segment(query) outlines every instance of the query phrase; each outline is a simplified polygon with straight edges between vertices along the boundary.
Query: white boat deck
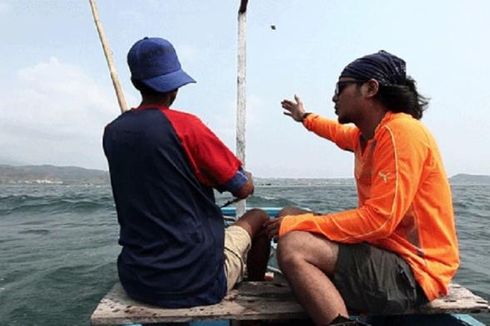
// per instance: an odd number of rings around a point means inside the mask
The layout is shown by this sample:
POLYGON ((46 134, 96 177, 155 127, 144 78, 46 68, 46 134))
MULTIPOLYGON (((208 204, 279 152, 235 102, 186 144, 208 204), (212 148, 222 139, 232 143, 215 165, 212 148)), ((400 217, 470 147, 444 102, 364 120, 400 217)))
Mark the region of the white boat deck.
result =
MULTIPOLYGON (((165 309, 136 302, 128 297, 119 283, 114 286, 100 302, 91 317, 91 325, 114 325, 139 323, 144 324, 172 322, 186 322, 198 320, 271 320, 304 319, 308 316, 294 298, 287 284, 283 281, 272 281, 268 282, 243 282, 238 288, 231 291, 220 304, 208 306, 202 306, 185 309, 165 309)), ((453 313, 477 313, 490 311, 488 302, 465 288, 457 284, 450 284, 449 294, 426 305, 411 313, 426 314, 453 313)))

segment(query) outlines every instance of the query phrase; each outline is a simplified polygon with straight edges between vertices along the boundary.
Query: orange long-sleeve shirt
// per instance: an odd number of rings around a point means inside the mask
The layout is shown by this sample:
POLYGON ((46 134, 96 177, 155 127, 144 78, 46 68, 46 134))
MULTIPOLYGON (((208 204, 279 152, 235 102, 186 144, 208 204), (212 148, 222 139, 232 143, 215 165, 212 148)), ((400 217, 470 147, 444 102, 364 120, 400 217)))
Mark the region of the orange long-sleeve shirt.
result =
POLYGON ((306 214, 285 217, 280 226, 279 237, 290 231, 297 230, 321 234, 333 241, 350 244, 364 242, 394 252, 400 256, 411 266, 414 276, 424 291, 428 299, 432 300, 447 293, 447 288, 459 265, 459 256, 450 188, 437 145, 434 139, 421 122, 404 113, 394 113, 388 112, 378 126, 373 137, 361 148, 359 128, 341 124, 311 113, 303 122, 307 129, 334 142, 342 149, 355 152, 355 177, 359 199, 358 208, 336 213, 321 215, 306 214))

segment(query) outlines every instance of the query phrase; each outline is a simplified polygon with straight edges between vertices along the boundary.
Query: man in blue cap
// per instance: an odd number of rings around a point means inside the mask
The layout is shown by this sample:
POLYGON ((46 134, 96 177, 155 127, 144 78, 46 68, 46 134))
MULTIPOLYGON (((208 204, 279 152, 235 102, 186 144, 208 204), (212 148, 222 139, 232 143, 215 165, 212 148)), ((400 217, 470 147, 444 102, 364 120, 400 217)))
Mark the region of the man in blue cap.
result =
POLYGON ((133 45, 128 54, 128 61, 132 82, 142 95, 142 102, 138 107, 122 114, 105 128, 103 146, 108 161, 112 187, 120 229, 119 243, 122 247, 117 264, 120 281, 129 296, 136 300, 163 307, 176 308, 215 304, 242 278, 247 260, 248 276, 251 280, 263 280, 269 253, 269 241, 264 232, 260 232, 264 223, 268 218, 266 213, 256 209, 248 212, 225 231, 223 217, 219 208, 215 203, 213 188, 221 192, 226 191, 241 199, 253 194, 254 187, 251 174, 243 170, 241 162, 196 116, 169 108, 176 98, 179 87, 196 81, 183 71, 174 48, 170 42, 161 38, 144 38, 133 45))
POLYGON ((361 57, 347 65, 339 77, 333 97, 338 122, 307 111, 299 98, 282 101, 283 112, 314 133, 333 142, 342 149, 355 153, 355 178, 358 195, 358 207, 347 211, 318 214, 294 208, 285 208, 277 219, 266 222, 267 232, 272 237, 279 236, 278 261, 299 300, 317 325, 327 325, 338 315, 347 316, 348 310, 360 313, 385 314, 400 314, 447 293, 448 285, 460 265, 450 187, 436 142, 428 130, 420 121, 427 102, 417 91, 414 80, 406 74, 405 60, 384 51, 361 57))

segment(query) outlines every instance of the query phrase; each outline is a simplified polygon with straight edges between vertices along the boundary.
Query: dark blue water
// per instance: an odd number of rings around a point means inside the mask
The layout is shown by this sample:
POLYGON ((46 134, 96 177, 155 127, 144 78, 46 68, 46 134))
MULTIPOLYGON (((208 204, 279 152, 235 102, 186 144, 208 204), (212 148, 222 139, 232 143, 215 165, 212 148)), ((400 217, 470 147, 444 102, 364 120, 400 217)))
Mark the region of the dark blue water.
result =
MULTIPOLYGON (((110 289, 117 279, 115 262, 119 249, 117 244, 118 228, 110 187, 106 186, 20 185, 0 185, 0 325, 88 325, 90 315, 103 295, 110 289)), ((463 186, 453 185, 453 191, 462 260, 462 264, 455 281, 469 288, 486 299, 490 299, 490 267, 488 255, 490 251, 490 186, 463 186)), ((295 205, 310 208, 317 211, 335 211, 355 207, 357 202, 354 186, 348 182, 335 182, 323 180, 271 180, 256 188, 255 196, 249 201, 249 206, 280 206, 295 205)), ((476 315, 477 319, 490 324, 489 315, 476 315)), ((224 202, 229 198, 222 195, 217 201, 224 202)))

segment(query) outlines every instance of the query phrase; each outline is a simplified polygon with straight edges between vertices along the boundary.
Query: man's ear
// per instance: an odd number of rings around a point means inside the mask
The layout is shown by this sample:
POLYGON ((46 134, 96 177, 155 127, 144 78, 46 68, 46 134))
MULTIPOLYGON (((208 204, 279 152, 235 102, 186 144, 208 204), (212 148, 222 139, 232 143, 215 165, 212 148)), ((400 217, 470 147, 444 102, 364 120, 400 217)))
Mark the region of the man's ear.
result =
POLYGON ((177 96, 178 90, 178 89, 171 91, 166 94, 167 98, 168 106, 171 106, 175 100, 177 96))
POLYGON ((378 81, 374 79, 370 79, 365 83, 363 88, 364 92, 364 96, 367 98, 372 98, 376 96, 376 95, 379 91, 379 86, 380 86, 378 81))

